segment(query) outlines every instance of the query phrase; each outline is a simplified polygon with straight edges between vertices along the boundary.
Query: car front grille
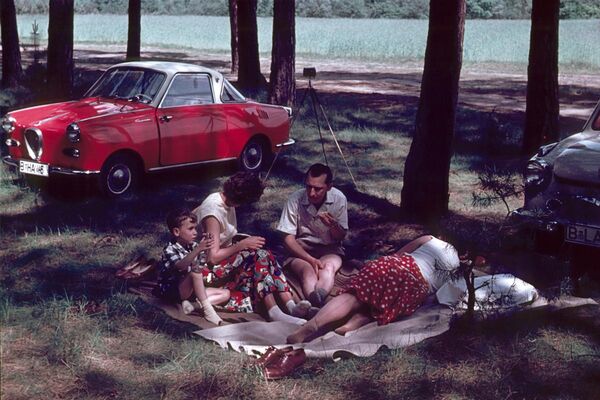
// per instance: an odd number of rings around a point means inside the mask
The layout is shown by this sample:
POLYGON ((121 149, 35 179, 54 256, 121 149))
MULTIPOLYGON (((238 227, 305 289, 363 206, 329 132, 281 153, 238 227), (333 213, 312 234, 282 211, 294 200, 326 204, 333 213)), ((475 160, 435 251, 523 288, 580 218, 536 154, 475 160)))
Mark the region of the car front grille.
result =
POLYGON ((39 129, 35 128, 27 128, 24 133, 25 143, 28 154, 31 159, 38 160, 41 158, 43 147, 43 137, 42 133, 39 129))

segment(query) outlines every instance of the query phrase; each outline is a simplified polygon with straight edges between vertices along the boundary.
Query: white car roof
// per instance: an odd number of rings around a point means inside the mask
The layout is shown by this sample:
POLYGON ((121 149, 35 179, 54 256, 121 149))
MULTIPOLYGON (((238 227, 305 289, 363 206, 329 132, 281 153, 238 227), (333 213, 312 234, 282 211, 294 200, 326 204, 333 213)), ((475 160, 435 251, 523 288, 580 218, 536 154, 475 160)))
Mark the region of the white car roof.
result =
POLYGON ((200 72, 207 73, 215 77, 222 78, 222 74, 212 69, 193 64, 177 62, 159 61, 136 61, 132 62, 126 62, 117 64, 110 67, 110 69, 121 67, 132 67, 152 69, 158 71, 171 75, 182 72, 200 72))

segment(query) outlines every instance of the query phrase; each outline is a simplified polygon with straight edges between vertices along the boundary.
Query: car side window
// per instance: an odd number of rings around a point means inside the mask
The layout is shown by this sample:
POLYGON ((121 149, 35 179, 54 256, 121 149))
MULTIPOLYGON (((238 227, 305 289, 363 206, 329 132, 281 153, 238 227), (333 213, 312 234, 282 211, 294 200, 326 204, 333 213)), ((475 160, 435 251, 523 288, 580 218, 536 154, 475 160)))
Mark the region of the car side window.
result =
POLYGON ((227 80, 224 80, 223 88, 221 98, 222 102, 243 102, 246 100, 243 95, 236 90, 227 80))
POLYGON ((162 107, 170 107, 192 105, 210 104, 214 103, 210 79, 207 74, 179 74, 174 77, 172 82, 162 103, 162 107))

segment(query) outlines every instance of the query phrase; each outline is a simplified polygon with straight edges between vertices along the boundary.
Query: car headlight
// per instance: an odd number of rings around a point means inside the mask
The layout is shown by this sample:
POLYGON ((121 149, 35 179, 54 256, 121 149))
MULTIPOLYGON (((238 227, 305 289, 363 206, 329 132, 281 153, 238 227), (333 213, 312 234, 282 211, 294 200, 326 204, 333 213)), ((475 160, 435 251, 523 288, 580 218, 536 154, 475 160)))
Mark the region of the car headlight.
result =
POLYGON ((66 132, 67 137, 70 142, 75 143, 79 142, 81 138, 80 135, 80 129, 77 123, 72 123, 67 127, 66 132))
POLYGON ((8 134, 15 130, 16 120, 11 116, 6 115, 6 116, 2 118, 1 124, 1 128, 8 134))
POLYGON ((549 153, 557 146, 558 142, 554 142, 540 147, 538 150, 537 155, 539 157, 543 157, 547 155, 549 153))
POLYGON ((548 164, 542 160, 536 160, 534 161, 530 161, 527 165, 524 177, 525 185, 526 187, 535 186, 540 186, 549 181, 548 164))

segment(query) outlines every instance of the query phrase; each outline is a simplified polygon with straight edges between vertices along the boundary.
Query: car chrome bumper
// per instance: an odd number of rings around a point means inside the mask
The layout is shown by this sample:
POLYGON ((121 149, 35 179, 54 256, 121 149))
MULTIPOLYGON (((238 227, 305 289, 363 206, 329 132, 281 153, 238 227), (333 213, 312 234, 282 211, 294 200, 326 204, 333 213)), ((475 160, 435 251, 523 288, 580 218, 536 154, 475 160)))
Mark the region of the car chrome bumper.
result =
POLYGON ((276 145, 277 148, 280 148, 288 146, 295 144, 295 140, 291 138, 288 139, 288 140, 282 143, 276 145))
POLYGON ((509 216, 510 220, 516 223, 524 225, 528 227, 547 232, 555 232, 559 229, 561 229, 562 223, 549 217, 541 216, 538 214, 524 208, 519 208, 519 209, 512 211, 509 216))
MULTIPOLYGON (((48 172, 52 174, 73 175, 79 175, 77 176, 86 175, 95 175, 101 172, 98 170, 80 170, 62 167, 52 166, 48 165, 48 172)), ((10 156, 6 156, 1 160, 6 164, 18 168, 19 166, 19 160, 15 159, 10 156)))

